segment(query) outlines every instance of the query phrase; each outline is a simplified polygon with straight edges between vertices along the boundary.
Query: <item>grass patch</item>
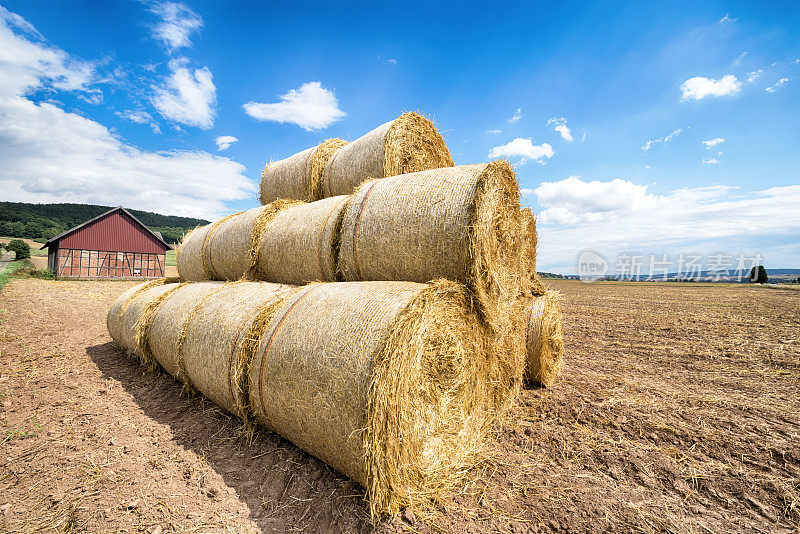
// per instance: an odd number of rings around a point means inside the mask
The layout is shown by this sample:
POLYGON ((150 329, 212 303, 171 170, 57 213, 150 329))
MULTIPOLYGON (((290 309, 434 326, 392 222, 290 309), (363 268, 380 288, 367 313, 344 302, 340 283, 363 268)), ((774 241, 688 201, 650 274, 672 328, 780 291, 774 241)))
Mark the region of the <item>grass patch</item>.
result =
POLYGON ((53 274, 48 269, 38 270, 34 264, 28 259, 10 262, 6 268, 0 274, 0 291, 2 287, 12 279, 27 278, 36 277, 34 278, 53 279, 53 274))
POLYGON ((166 253, 165 262, 166 266, 175 266, 177 265, 176 258, 176 250, 167 250, 166 253))

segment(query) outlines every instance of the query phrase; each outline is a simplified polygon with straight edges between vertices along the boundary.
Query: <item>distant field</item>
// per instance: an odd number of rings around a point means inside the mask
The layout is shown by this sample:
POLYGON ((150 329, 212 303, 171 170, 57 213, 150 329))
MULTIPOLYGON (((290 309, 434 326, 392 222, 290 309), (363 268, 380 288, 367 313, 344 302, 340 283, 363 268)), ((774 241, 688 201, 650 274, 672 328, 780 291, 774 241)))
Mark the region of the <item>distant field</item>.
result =
MULTIPOLYGON (((176 250, 174 249, 166 251, 166 259, 165 257, 166 266, 175 266, 177 265, 176 260, 176 250)), ((174 248, 177 245, 173 245, 174 248)))
POLYGON ((20 238, 0 237, 0 243, 5 245, 13 239, 21 239, 28 244, 31 248, 31 256, 47 256, 47 249, 40 250, 43 244, 44 243, 33 241, 35 240, 20 238))

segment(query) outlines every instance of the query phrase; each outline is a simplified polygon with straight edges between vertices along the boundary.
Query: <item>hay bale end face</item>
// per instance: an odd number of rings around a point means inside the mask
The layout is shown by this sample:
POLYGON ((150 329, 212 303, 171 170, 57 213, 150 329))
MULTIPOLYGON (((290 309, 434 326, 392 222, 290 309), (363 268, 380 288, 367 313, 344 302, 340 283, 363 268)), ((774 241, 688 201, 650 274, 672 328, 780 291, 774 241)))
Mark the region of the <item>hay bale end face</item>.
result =
POLYGON ((525 374, 525 382, 530 385, 548 387, 552 386, 562 369, 563 361, 562 316, 560 305, 560 293, 548 290, 544 295, 532 298, 529 307, 528 323, 526 339, 527 359, 525 374))
POLYGON ((299 285, 312 281, 337 281, 336 268, 341 220, 349 196, 337 196, 306 204, 290 206, 276 214, 274 218, 264 227, 253 272, 253 278, 274 282, 299 285))
POLYGON ((278 199, 293 199, 311 202, 322 198, 322 175, 327 164, 336 151, 348 144, 344 140, 333 138, 325 141, 318 146, 307 149, 282 160, 267 164, 262 173, 260 191, 261 204, 265 205, 278 199))
POLYGON ((367 488, 373 514, 397 512, 403 506, 419 504, 452 489, 474 459, 489 420, 490 386, 478 322, 470 307, 470 296, 463 286, 445 280, 431 284, 403 282, 378 282, 315 284, 302 288, 285 300, 265 329, 250 368, 250 398, 256 419, 367 488))
POLYGON ((415 112, 409 112, 378 127, 338 150, 329 161, 322 176, 322 197, 328 197, 352 193, 359 184, 370 178, 381 178, 435 168, 452 167, 454 163, 444 140, 430 120, 415 112))

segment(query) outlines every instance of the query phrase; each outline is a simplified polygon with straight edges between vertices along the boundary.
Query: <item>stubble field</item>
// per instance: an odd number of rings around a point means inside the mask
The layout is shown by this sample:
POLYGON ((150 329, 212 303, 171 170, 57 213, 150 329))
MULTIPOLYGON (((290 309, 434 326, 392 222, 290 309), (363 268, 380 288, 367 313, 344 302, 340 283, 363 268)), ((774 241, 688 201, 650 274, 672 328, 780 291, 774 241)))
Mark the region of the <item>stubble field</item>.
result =
POLYGON ((475 468, 459 492, 424 513, 404 513, 370 524, 362 488, 277 436, 265 431, 248 440, 239 422, 198 397, 190 398, 173 379, 161 372, 147 372, 115 346, 106 332, 105 315, 112 301, 135 282, 65 282, 28 279, 11 282, 0 293, 0 531, 243 532, 331 531, 362 532, 546 532, 625 531, 648 532, 792 532, 800 529, 800 291, 724 285, 551 282, 550 286, 563 292, 566 359, 563 376, 553 389, 525 390, 509 424, 487 440, 488 458, 475 468))

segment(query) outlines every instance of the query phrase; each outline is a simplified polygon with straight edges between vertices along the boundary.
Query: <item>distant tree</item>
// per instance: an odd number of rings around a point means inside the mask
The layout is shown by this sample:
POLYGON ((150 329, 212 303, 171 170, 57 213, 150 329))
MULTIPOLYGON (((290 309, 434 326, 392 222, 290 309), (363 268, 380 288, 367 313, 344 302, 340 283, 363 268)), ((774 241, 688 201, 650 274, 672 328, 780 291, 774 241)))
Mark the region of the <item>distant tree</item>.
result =
POLYGON ((18 260, 24 259, 30 257, 30 246, 26 243, 20 239, 13 239, 5 246, 10 251, 15 252, 15 259, 18 260))
POLYGON ((757 283, 762 284, 768 282, 768 276, 766 270, 764 266, 759 265, 752 268, 749 275, 749 279, 750 283, 757 283))

